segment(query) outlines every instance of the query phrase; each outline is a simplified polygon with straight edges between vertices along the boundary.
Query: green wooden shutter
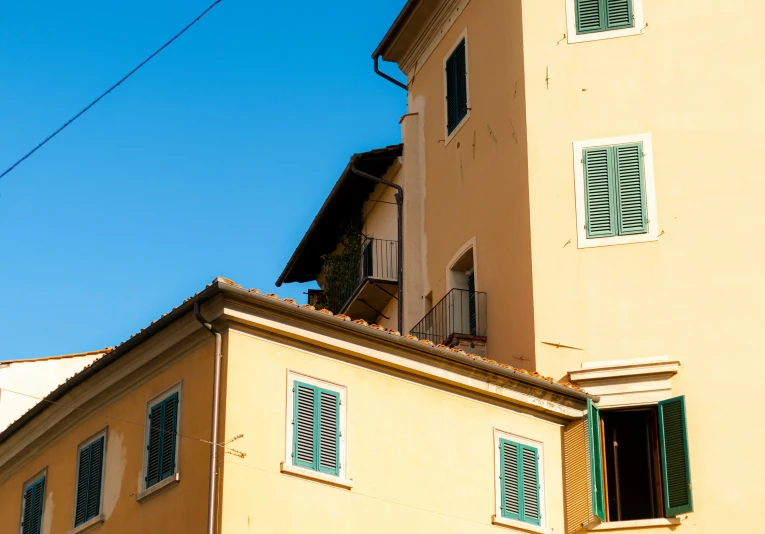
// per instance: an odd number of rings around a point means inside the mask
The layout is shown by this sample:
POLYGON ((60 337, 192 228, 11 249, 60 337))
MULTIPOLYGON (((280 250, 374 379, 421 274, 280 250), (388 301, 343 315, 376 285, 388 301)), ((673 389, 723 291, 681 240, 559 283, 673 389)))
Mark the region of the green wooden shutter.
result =
POLYGON ((575 0, 576 21, 577 31, 578 34, 603 31, 605 28, 605 10, 603 9, 602 0, 575 0))
POLYGON ((633 0, 605 0, 606 30, 612 30, 624 28, 633 27, 634 23, 632 5, 633 0))
POLYGON ((455 126, 458 125, 467 114, 467 81, 466 58, 466 44, 464 40, 458 46, 454 53, 456 60, 456 91, 457 117, 455 126))
POLYGON ((627 235, 645 233, 649 230, 646 212, 643 153, 642 142, 613 146, 616 175, 618 235, 627 235))
POLYGON ((22 526, 21 534, 40 534, 42 523, 43 502, 45 482, 45 477, 43 477, 26 488, 24 494, 22 526))
POLYGON ((100 514, 101 477, 103 466, 103 458, 104 438, 102 437, 82 448, 79 455, 78 474, 75 514, 75 527, 100 514))
POLYGON ((500 439, 500 470, 501 492, 501 506, 502 516, 510 519, 521 520, 521 490, 519 482, 520 478, 519 467, 519 445, 504 439, 500 439))
POLYGON ((468 299, 469 321, 469 331, 470 335, 477 335, 477 314, 476 305, 475 282, 475 272, 471 271, 468 275, 468 299))
POLYGON ((294 401, 293 408, 294 412, 293 447, 293 464, 297 466, 311 469, 315 469, 315 451, 316 443, 314 432, 316 413, 315 407, 316 397, 316 390, 313 386, 295 381, 294 388, 294 401))
POLYGON ((163 401, 162 422, 162 433, 160 467, 160 480, 170 477, 175 473, 175 458, 177 439, 177 429, 178 393, 175 393, 163 401))
POLYGON ((317 442, 318 446, 317 463, 318 471, 334 475, 339 475, 340 461, 339 455, 340 443, 340 401, 338 393, 318 388, 318 419, 317 423, 318 437, 317 442))
POLYGON ((692 495, 689 454, 684 401, 684 395, 658 403, 659 417, 659 436, 665 508, 665 516, 670 517, 693 511, 692 495))
POLYGON ((150 409, 149 422, 149 442, 147 446, 148 451, 147 458, 147 464, 146 485, 147 488, 159 482, 160 480, 160 456, 162 437, 162 403, 159 403, 150 409))
POLYGON ((590 454, 589 454, 591 477, 592 513, 605 522, 605 506, 601 446, 600 423, 599 409, 588 398, 587 402, 588 410, 588 433, 590 454))
POLYGON ((541 525, 541 514, 539 496, 538 463, 538 452, 536 448, 500 438, 500 468, 501 508, 502 516, 508 518, 536 525, 541 525))
POLYGON ((607 237, 616 235, 617 226, 616 215, 615 177, 612 150, 608 147, 598 147, 583 149, 586 223, 587 238, 607 237))
POLYGON ((541 516, 539 500, 538 459, 538 452, 536 448, 525 445, 520 445, 521 458, 522 515, 521 520, 525 522, 537 525, 541 525, 541 516))
POLYGON ((457 124, 456 120, 457 114, 457 103, 456 92, 457 94, 456 82, 457 74, 456 57, 453 53, 447 60, 446 65, 446 93, 447 115, 447 129, 448 133, 451 133, 457 124))

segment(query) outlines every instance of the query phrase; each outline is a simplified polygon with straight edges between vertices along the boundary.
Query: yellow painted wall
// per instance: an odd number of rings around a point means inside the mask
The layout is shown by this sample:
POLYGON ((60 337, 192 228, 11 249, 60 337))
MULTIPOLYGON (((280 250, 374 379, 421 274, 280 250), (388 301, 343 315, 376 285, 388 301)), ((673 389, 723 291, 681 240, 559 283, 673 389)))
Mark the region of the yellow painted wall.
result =
POLYGON ((495 504, 493 431, 495 427, 544 442, 548 525, 563 533, 561 426, 553 423, 347 363, 232 331, 229 335, 226 424, 228 435, 245 434, 235 447, 248 455, 242 460, 227 454, 223 487, 222 531, 228 534, 255 532, 266 534, 297 532, 342 533, 438 532, 442 533, 497 532, 499 527, 490 526, 495 504), (347 389, 348 472, 355 486, 349 490, 280 473, 280 462, 285 462, 287 370, 344 385, 347 389))
POLYGON ((137 503, 135 499, 143 475, 144 430, 147 402, 162 391, 182 380, 181 414, 179 432, 185 436, 209 440, 212 384, 212 342, 110 404, 97 415, 90 416, 52 444, 0 485, 0 533, 19 533, 23 483, 47 467, 43 526, 42 534, 67 533, 74 525, 74 496, 78 445, 107 427, 104 496, 102 510, 107 519, 97 530, 101 534, 149 532, 205 532, 210 450, 209 444, 182 437, 178 451, 180 483, 148 501, 137 503))

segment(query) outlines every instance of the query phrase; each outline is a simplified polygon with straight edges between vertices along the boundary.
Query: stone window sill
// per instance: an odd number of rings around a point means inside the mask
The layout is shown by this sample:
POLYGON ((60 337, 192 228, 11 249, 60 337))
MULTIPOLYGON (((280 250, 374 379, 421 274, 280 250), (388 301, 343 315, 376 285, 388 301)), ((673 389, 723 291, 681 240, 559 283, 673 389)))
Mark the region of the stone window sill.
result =
POLYGON ((169 477, 161 481, 136 495, 136 502, 142 503, 163 492, 172 487, 176 486, 180 481, 180 475, 177 471, 174 476, 169 477))
POLYGON ((539 534, 552 534, 552 529, 529 524, 524 522, 506 518, 495 515, 492 518, 492 523, 496 525, 500 525, 505 527, 509 527, 513 529, 524 533, 531 532, 539 534))
POLYGON ((105 521, 105 516, 102 514, 98 515, 85 522, 70 530, 69 530, 67 534, 81 534, 101 524, 105 521))
POLYGON ((350 490, 353 486, 353 481, 334 476, 295 466, 282 462, 280 465, 280 471, 283 473, 325 483, 350 490))
POLYGON ((672 526, 676 526, 682 524, 682 519, 677 516, 672 518, 662 518, 638 520, 610 522, 598 522, 585 525, 586 530, 591 531, 608 531, 649 527, 672 526))

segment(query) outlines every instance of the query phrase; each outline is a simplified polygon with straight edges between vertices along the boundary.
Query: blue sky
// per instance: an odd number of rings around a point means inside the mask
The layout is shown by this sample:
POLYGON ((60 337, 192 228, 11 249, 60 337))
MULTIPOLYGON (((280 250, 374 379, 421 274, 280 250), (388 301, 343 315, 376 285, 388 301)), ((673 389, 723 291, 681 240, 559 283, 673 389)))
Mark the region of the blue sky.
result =
MULTIPOLYGON (((0 312, 0 360, 43 356, 90 350, 118 344, 202 288, 217 275, 231 278, 244 285, 274 292, 274 282, 352 153, 400 142, 399 118, 405 111, 405 92, 375 75, 370 55, 406 0, 312 2, 301 0, 289 3, 224 0, 209 15, 110 95, 0 182, 0 278, 3 284, 0 312)), ((208 6, 211 0, 135 0, 128 2, 30 0, 5 4, 0 22, 0 166, 3 170, 145 58, 208 6)), ((303 302, 306 285, 288 284, 275 291, 303 302)))

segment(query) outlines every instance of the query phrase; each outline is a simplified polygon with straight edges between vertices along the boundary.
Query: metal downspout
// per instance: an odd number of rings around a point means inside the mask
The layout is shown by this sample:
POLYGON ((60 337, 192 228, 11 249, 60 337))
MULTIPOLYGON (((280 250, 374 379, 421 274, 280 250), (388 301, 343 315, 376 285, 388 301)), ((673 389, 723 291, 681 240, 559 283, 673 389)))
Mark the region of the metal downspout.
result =
POLYGON ((403 334, 403 249, 403 188, 399 185, 367 173, 358 169, 355 165, 356 156, 351 159, 351 171, 358 176, 383 184, 397 190, 395 197, 397 208, 397 216, 398 246, 397 244, 398 266, 398 331, 403 334))
POLYGON ((215 353, 213 398, 212 414, 211 445, 212 451, 210 463, 210 470, 208 504, 208 519, 207 534, 214 534, 215 528, 215 508, 217 477, 217 464, 219 415, 220 393, 220 382, 222 351, 222 335, 207 321, 201 316, 199 302, 194 302, 194 313, 196 318, 215 338, 215 353))
POLYGON ((374 70, 376 74, 407 91, 408 91, 408 86, 381 71, 379 68, 379 55, 373 56, 374 62, 374 70))

